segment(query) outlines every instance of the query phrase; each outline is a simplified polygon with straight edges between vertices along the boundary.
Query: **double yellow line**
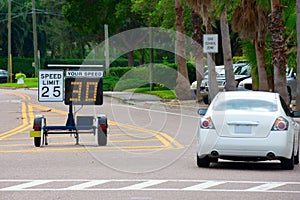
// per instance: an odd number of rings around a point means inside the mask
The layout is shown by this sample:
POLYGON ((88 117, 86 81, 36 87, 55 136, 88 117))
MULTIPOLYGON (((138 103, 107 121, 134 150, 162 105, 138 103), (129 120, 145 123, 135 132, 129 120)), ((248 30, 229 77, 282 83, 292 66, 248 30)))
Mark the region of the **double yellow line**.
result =
POLYGON ((32 128, 33 124, 33 120, 34 118, 32 106, 30 106, 28 102, 31 100, 30 96, 26 95, 19 94, 11 92, 7 92, 6 94, 8 94, 17 96, 21 97, 23 101, 22 102, 22 124, 19 126, 13 129, 6 132, 0 134, 0 140, 2 140, 11 136, 18 134, 31 128, 32 128), (26 101, 27 103, 28 106, 26 106, 26 101))
MULTIPOLYGON (((33 127, 34 114, 33 109, 34 108, 40 110, 47 110, 51 109, 52 112, 55 112, 61 114, 68 114, 68 112, 43 106, 35 104, 31 104, 30 102, 31 100, 30 96, 11 92, 7 92, 7 94, 18 96, 22 98, 22 124, 19 126, 9 131, 2 133, 0 133, 0 140, 3 140, 11 136, 18 134, 22 132, 27 131, 33 127)), ((159 148, 166 149, 181 149, 185 147, 182 145, 173 138, 167 134, 162 132, 150 130, 126 124, 123 124, 118 122, 108 121, 109 125, 121 127, 133 130, 139 131, 150 134, 163 144, 164 145, 159 148)), ((143 147, 148 148, 151 146, 125 146, 124 148, 137 148, 139 149, 143 147)), ((121 147, 119 146, 118 148, 123 148, 123 146, 121 147)), ((124 142, 126 141, 125 139, 124 142)))

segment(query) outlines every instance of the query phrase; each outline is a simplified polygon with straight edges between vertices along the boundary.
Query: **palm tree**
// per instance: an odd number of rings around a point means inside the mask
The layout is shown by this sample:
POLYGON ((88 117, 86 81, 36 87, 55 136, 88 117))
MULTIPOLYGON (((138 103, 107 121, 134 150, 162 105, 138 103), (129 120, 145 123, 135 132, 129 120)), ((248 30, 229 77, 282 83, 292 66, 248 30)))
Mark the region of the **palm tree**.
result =
MULTIPOLYGON (((210 12, 211 6, 211 0, 186 0, 187 4, 191 7, 194 12, 202 14, 202 16, 206 29, 206 34, 212 34, 213 30, 211 22, 210 12)), ((218 88, 216 77, 215 64, 213 61, 211 64, 212 68, 209 72, 210 74, 211 72, 211 81, 211 88, 209 88, 210 92, 210 100, 212 100, 216 94, 217 94, 219 89, 218 88)), ((198 82, 204 77, 200 77, 202 72, 203 71, 199 71, 197 82, 197 86, 198 88, 199 87, 201 82, 198 82)), ((198 63, 199 65, 198 69, 201 70, 200 67, 202 61, 199 59, 198 63)), ((199 52, 198 50, 199 54, 199 58, 203 52, 204 51, 199 52)), ((214 62, 214 57, 214 55, 212 59, 214 62)), ((202 42, 202 39, 198 41, 202 42)), ((199 89, 197 88, 197 92, 199 89)))
POLYGON ((296 22, 297 30, 297 41, 298 45, 297 50, 297 88, 296 105, 296 110, 300 110, 300 44, 299 46, 300 42, 300 0, 296 0, 296 5, 297 23, 296 22))
POLYGON ((177 29, 176 38, 176 48, 178 71, 178 75, 176 80, 176 84, 175 91, 178 99, 183 100, 189 99, 191 98, 190 89, 190 83, 189 81, 187 68, 185 54, 186 54, 185 49, 185 38, 184 33, 183 12, 183 7, 181 1, 182 0, 175 0, 176 21, 176 31, 177 29))
POLYGON ((225 72, 226 84, 226 90, 230 91, 235 90, 236 90, 235 80, 234 76, 233 67, 232 55, 230 38, 228 20, 227 13, 227 9, 228 7, 232 8, 230 10, 236 6, 236 0, 226 0, 228 1, 220 0, 215 0, 215 5, 221 13, 220 20, 221 30, 222 40, 222 44, 224 59, 225 72))
MULTIPOLYGON (((272 85, 268 83, 268 79, 266 70, 266 66, 264 58, 265 57, 264 52, 265 40, 267 32, 267 7, 264 0, 240 0, 240 6, 237 7, 233 15, 233 19, 232 23, 234 32, 239 32, 240 38, 248 38, 252 40, 255 47, 256 53, 257 65, 259 81, 259 90, 268 91, 272 89, 272 85)), ((273 80, 270 77, 269 80, 273 80)))
POLYGON ((279 93, 283 98, 288 105, 290 101, 286 85, 286 66, 287 62, 286 53, 286 41, 285 41, 283 36, 285 28, 283 24, 282 12, 285 7, 280 4, 279 0, 271 0, 271 4, 272 12, 269 16, 270 23, 269 27, 271 34, 272 59, 272 61, 274 69, 274 91, 279 93))
MULTIPOLYGON (((203 18, 204 23, 206 28, 206 34, 213 34, 213 29, 211 21, 211 17, 210 13, 212 6, 212 1, 210 0, 202 0, 201 7, 203 18)), ((215 97, 219 90, 218 88, 216 76, 215 65, 215 58, 214 54, 212 54, 212 58, 211 60, 214 61, 210 64, 207 65, 211 66, 210 65, 212 66, 211 72, 209 71, 211 73, 210 78, 211 76, 211 84, 211 88, 209 88, 210 92, 210 101, 215 97)), ((209 62, 210 59, 208 59, 209 62)))
POLYGON ((203 40, 203 35, 201 27, 202 26, 202 22, 200 14, 200 7, 198 6, 198 2, 194 0, 185 0, 188 5, 192 10, 192 15, 193 33, 192 37, 193 39, 193 43, 195 55, 196 73, 197 86, 196 99, 197 102, 201 102, 203 100, 202 97, 200 90, 200 86, 202 81, 204 77, 204 71, 203 54, 203 50, 202 46, 203 40))

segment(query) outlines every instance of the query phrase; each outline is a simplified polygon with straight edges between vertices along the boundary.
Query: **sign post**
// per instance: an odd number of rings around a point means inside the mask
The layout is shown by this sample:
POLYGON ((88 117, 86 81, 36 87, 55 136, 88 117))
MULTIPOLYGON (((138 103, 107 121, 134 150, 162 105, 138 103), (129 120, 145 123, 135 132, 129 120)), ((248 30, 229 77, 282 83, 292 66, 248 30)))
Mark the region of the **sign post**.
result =
POLYGON ((214 90, 213 84, 212 77, 213 66, 212 53, 218 53, 218 35, 216 34, 204 34, 203 47, 203 52, 206 53, 207 53, 208 61, 208 72, 209 76, 208 79, 208 83, 210 102, 216 93, 214 90))

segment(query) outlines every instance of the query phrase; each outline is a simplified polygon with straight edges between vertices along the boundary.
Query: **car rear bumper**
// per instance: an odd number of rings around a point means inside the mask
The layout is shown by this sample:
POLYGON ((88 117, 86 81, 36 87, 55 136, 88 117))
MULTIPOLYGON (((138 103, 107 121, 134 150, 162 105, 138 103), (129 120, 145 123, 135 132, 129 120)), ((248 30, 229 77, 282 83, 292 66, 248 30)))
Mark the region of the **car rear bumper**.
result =
POLYGON ((280 132, 278 131, 274 131, 270 132, 269 136, 265 138, 241 138, 221 137, 217 135, 216 131, 212 129, 206 130, 201 129, 201 134, 198 129, 197 146, 197 153, 199 157, 203 157, 207 155, 211 156, 217 152, 218 157, 226 156, 243 157, 267 157, 270 153, 274 155, 274 159, 281 158, 290 158, 293 150, 293 135, 284 131, 280 132))

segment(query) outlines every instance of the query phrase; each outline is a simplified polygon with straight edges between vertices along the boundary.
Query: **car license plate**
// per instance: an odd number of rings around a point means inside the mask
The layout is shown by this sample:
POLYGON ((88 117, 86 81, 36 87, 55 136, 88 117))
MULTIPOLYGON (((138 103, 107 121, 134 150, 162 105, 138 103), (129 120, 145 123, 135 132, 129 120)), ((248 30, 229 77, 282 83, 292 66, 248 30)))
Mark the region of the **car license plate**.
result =
POLYGON ((249 126, 239 125, 237 126, 235 126, 235 133, 240 134, 250 134, 251 132, 251 128, 253 127, 249 126))

